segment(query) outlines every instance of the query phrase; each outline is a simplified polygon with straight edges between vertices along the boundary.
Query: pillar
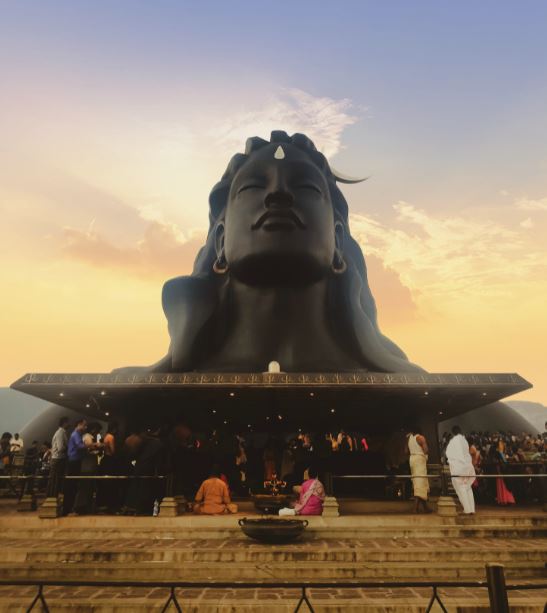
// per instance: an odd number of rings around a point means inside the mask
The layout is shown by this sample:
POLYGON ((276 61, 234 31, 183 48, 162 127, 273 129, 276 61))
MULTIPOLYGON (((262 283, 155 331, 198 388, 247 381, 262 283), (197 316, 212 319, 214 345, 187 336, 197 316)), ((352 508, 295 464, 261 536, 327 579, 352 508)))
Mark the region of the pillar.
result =
POLYGON ((62 515, 62 508, 59 496, 62 482, 66 469, 66 458, 56 459, 52 461, 46 491, 46 497, 39 509, 38 514, 40 518, 55 518, 62 515))
POLYGON ((440 464, 439 436, 438 435, 438 422, 435 416, 430 413, 419 421, 419 425, 427 442, 429 451, 428 462, 434 464, 440 464))
POLYGON ((162 517, 175 517, 179 515, 179 503, 175 497, 169 496, 170 497, 165 496, 160 505, 159 515, 162 517))
POLYGON ((340 515, 339 510, 339 506, 337 500, 334 496, 326 496, 324 500, 322 516, 325 517, 337 517, 340 515))
POLYGON ((22 494, 17 505, 17 511, 22 512, 35 511, 37 507, 35 491, 34 490, 34 477, 30 475, 25 479, 22 494))
POLYGON ((41 518, 50 519, 60 517, 62 514, 62 509, 60 501, 58 497, 46 497, 45 499, 39 508, 38 512, 38 516, 41 518))

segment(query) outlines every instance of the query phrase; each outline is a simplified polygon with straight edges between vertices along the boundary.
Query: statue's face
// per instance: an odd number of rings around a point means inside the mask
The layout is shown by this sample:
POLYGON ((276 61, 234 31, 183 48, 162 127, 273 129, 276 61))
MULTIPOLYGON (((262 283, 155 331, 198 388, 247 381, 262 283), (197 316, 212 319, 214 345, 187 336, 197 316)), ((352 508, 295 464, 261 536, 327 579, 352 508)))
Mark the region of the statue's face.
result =
POLYGON ((281 144, 285 158, 281 159, 274 157, 279 144, 273 144, 257 151, 239 171, 232 182, 225 216, 224 239, 224 253, 232 275, 245 282, 258 284, 311 281, 317 280, 329 274, 333 260, 335 247, 334 216, 328 185, 323 173, 317 168, 305 153, 290 145, 281 144))

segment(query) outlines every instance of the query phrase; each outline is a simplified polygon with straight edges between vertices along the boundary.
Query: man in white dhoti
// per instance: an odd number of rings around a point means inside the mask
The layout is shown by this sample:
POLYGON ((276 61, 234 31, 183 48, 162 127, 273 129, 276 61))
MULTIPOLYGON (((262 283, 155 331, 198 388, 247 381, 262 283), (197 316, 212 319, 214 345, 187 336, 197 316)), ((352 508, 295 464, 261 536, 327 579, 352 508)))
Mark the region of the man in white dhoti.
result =
POLYGON ((476 475, 469 449, 469 445, 466 439, 462 434, 460 426, 453 426, 452 431, 453 437, 449 442, 446 449, 446 455, 449 465, 452 478, 452 483, 463 509, 464 514, 475 514, 475 504, 472 487, 476 475))
POLYGON ((423 512, 428 513, 432 512, 427 503, 429 491, 429 482, 427 476, 428 447, 426 439, 418 429, 414 428, 414 430, 408 434, 407 442, 408 442, 409 462, 412 478, 413 492, 415 500, 415 513, 423 512))

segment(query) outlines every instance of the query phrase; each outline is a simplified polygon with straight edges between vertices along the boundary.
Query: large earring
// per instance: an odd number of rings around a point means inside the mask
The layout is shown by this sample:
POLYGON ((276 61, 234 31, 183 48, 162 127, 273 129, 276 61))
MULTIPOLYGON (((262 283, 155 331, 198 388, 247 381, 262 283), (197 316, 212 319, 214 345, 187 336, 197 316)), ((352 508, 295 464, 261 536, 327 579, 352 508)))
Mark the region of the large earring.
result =
POLYGON ((224 274, 230 269, 224 255, 224 253, 221 253, 214 262, 213 267, 213 271, 217 274, 224 274))
POLYGON ((332 264, 332 269, 335 274, 343 274, 347 269, 347 265, 345 261, 342 256, 341 256, 337 253, 332 264))

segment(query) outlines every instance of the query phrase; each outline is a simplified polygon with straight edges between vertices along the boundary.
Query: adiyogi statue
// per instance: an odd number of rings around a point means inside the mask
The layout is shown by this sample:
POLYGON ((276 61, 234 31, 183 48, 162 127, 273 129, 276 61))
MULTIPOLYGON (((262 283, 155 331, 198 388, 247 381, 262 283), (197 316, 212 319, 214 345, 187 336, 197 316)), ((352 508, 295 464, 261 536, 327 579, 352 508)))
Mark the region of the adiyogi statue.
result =
POLYGON ((284 372, 334 372, 363 371, 386 372, 423 372, 421 368, 410 362, 398 346, 380 332, 375 303, 368 284, 366 265, 361 249, 351 235, 348 219, 348 206, 337 182, 353 183, 364 179, 351 179, 336 173, 306 135, 273 131, 269 141, 256 137, 247 139, 245 153, 233 155, 221 180, 212 188, 209 199, 209 229, 206 242, 197 255, 192 274, 171 279, 163 286, 162 301, 171 341, 167 355, 151 367, 120 369, 156 372, 264 372, 271 361, 277 361, 284 372))

